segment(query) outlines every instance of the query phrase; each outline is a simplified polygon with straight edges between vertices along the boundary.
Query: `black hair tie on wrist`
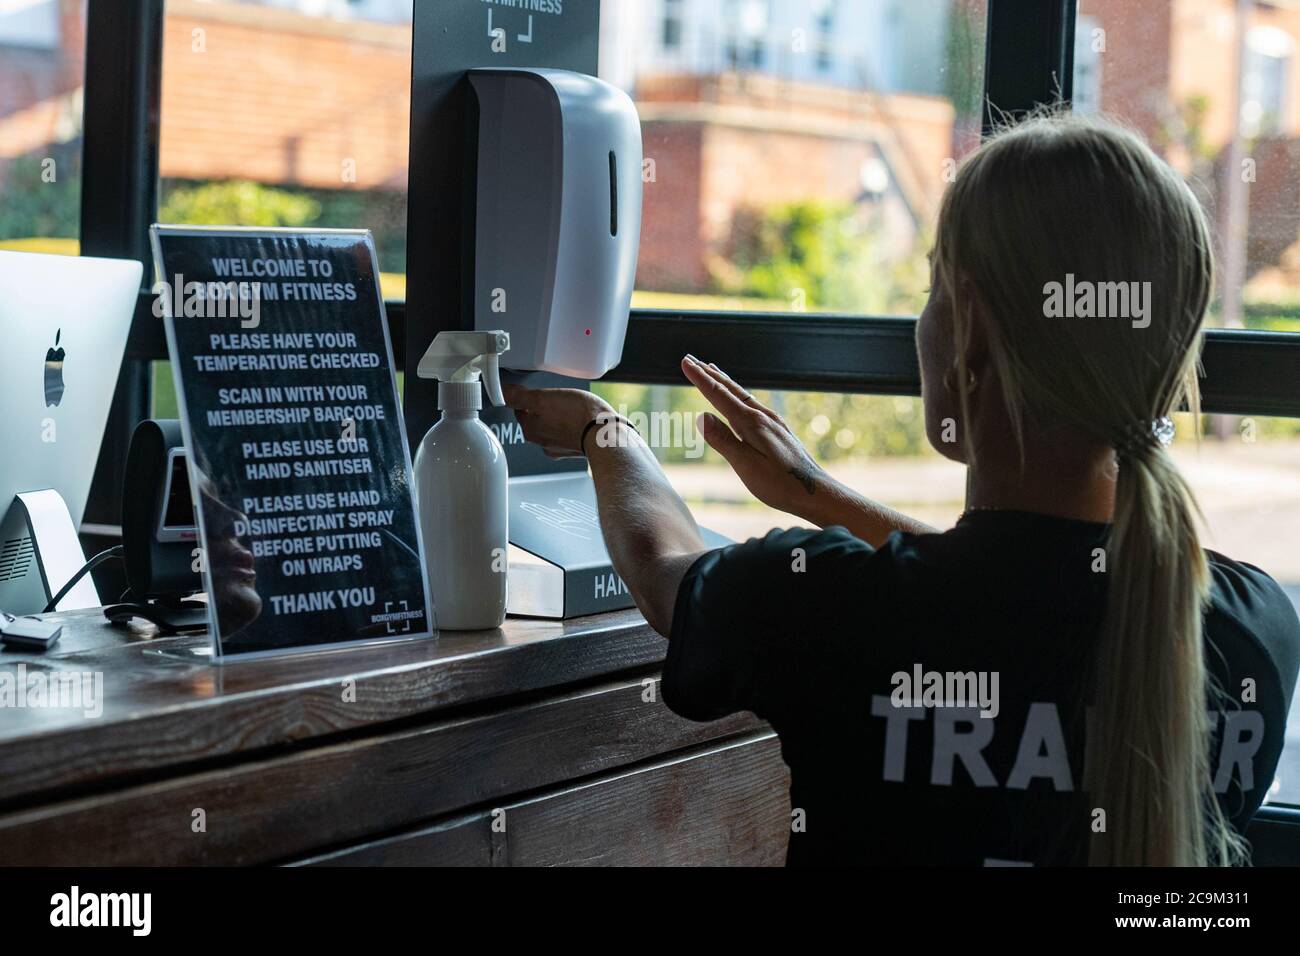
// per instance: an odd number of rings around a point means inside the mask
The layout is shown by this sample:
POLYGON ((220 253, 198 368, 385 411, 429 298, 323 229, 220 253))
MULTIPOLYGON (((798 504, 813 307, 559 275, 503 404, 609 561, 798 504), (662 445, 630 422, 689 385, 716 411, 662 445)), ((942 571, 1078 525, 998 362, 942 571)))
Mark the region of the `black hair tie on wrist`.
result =
POLYGON ((587 437, 592 428, 598 425, 607 424, 613 421, 620 421, 633 431, 639 433, 635 427, 624 417, 612 412, 600 414, 587 423, 581 434, 579 445, 581 453, 586 457, 585 442, 587 437))

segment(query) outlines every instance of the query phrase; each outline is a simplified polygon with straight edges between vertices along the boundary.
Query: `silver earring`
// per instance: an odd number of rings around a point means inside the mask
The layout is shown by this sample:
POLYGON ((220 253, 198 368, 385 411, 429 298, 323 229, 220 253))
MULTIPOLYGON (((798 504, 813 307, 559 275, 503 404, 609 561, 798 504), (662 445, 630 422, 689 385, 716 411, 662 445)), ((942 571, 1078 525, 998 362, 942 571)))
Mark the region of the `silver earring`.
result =
MULTIPOLYGON (((978 385, 978 380, 973 370, 967 368, 967 379, 965 392, 968 396, 975 391, 978 385)), ((952 366, 945 374, 943 379, 945 387, 950 391, 956 392, 957 390, 953 374, 956 370, 956 366, 952 366)))

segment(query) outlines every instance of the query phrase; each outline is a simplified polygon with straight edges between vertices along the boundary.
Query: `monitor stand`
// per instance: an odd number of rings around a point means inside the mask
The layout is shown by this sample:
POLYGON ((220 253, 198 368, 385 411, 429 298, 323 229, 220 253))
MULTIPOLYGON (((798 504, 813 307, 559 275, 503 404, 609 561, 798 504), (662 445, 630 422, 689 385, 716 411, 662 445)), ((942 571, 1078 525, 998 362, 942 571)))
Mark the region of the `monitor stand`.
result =
MULTIPOLYGON (((48 602, 87 562, 65 501, 56 489, 17 493, 0 523, 0 607, 12 614, 38 614, 43 612, 48 602)), ((90 574, 85 574, 59 603, 57 610, 100 607, 101 601, 90 574)))
POLYGON ((115 604, 104 608, 104 617, 116 624, 127 624, 134 618, 141 618, 154 624, 161 635, 170 635, 187 632, 207 630, 209 624, 207 604, 202 601, 179 598, 171 598, 115 604))
MULTIPOLYGON (((510 542, 507 610, 510 615, 559 619, 634 607, 632 597, 611 564, 600 529, 593 480, 587 472, 566 472, 509 478, 509 536, 510 542)), ((706 546, 719 547, 731 542, 726 537, 701 528, 706 546)))

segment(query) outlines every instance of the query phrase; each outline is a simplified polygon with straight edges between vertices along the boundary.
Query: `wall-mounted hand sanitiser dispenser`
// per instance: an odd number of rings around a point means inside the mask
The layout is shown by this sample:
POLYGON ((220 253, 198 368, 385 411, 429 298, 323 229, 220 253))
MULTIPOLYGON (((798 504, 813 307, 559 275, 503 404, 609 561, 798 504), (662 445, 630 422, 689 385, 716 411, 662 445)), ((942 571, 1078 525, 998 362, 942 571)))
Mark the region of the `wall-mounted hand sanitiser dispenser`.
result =
POLYGON ((619 362, 623 347, 639 246, 642 194, 642 139, 637 111, 625 92, 593 76, 565 70, 496 68, 469 70, 469 81, 477 104, 478 130, 474 311, 476 329, 508 331, 512 347, 502 363, 513 369, 546 371, 588 380, 601 377, 619 362))
MULTIPOLYGON (((500 357, 501 368, 523 373, 543 372, 578 380, 560 383, 580 386, 609 372, 621 359, 635 274, 641 222, 642 144, 639 117, 628 94, 587 73, 547 68, 487 68, 469 70, 469 121, 477 133, 476 150, 467 155, 467 172, 474 180, 473 322, 477 331, 502 330, 509 334, 510 350, 500 357)), ((612 568, 601 536, 590 475, 569 467, 518 468, 511 461, 509 487, 509 614, 560 618, 632 606, 631 598, 612 568)), ((509 456, 524 438, 508 425, 497 430, 509 456)))

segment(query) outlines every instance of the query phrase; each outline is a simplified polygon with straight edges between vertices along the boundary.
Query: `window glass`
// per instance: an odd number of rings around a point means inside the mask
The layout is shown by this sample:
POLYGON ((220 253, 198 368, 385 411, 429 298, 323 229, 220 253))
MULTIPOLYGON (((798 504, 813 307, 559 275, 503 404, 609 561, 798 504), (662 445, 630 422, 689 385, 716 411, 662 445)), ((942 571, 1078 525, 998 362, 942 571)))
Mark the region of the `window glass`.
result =
POLYGON ((1300 38, 1300 9, 1297 5, 1209 0, 1193 4, 1140 5, 1121 0, 1080 0, 1077 25, 1074 85, 1080 107, 1117 116, 1137 127, 1157 150, 1186 177, 1203 200, 1217 233, 1220 295, 1212 307, 1211 326, 1300 332, 1300 76, 1293 53, 1300 38))
POLYGON ((159 220, 173 223, 370 228, 375 237, 385 298, 405 299, 406 198, 409 133, 412 0, 168 0, 165 19, 161 122, 159 220))
MULTIPOLYGON (((1300 540, 1300 463, 1300 419, 1253 417, 1206 416, 1202 423, 1200 442, 1194 439, 1191 415, 1175 415, 1178 435, 1172 450, 1181 470, 1191 486, 1204 515, 1202 545, 1267 571, 1282 587, 1300 613, 1300 553, 1294 543, 1300 540)), ((1286 745, 1268 801, 1300 804, 1300 694, 1293 701, 1286 736, 1286 745)))
MULTIPOLYGON (((1138 128, 1201 196, 1215 230, 1219 268, 1218 293, 1208 320, 1210 326, 1300 332, 1300 79, 1292 54, 1300 35, 1300 7, 1290 4, 1239 4, 1232 0, 1160 5, 1158 10, 1120 0, 1080 0, 1076 31, 1075 88, 1082 107, 1116 116, 1138 128)), ((1294 543, 1300 535, 1300 424, 1293 420, 1212 416, 1207 421, 1207 437, 1198 452, 1181 442, 1177 452, 1207 514, 1207 545, 1272 573, 1300 607, 1300 563, 1294 543)), ((1270 800, 1300 804, 1300 697, 1288 721, 1287 744, 1270 800)))
MULTIPOLYGON (((816 460, 833 475, 858 490, 939 528, 951 527, 964 508, 965 468, 936 454, 925 439, 921 399, 914 397, 754 390, 757 398, 780 413, 816 460)), ((648 434, 648 438, 672 483, 691 508, 700 524, 737 540, 762 535, 772 528, 800 526, 808 523, 757 502, 723 459, 707 446, 695 424, 697 414, 711 408, 694 387, 595 383, 593 389, 648 434)))
POLYGON ((31 0, 0 2, 0 248, 77 255, 79 235, 85 33, 85 0, 31 0))
POLYGON ((599 73, 631 94, 641 115, 645 158, 643 223, 634 306, 643 308, 811 311, 914 316, 923 305, 925 258, 940 197, 956 160, 978 142, 983 81, 985 0, 603 0, 599 73))

